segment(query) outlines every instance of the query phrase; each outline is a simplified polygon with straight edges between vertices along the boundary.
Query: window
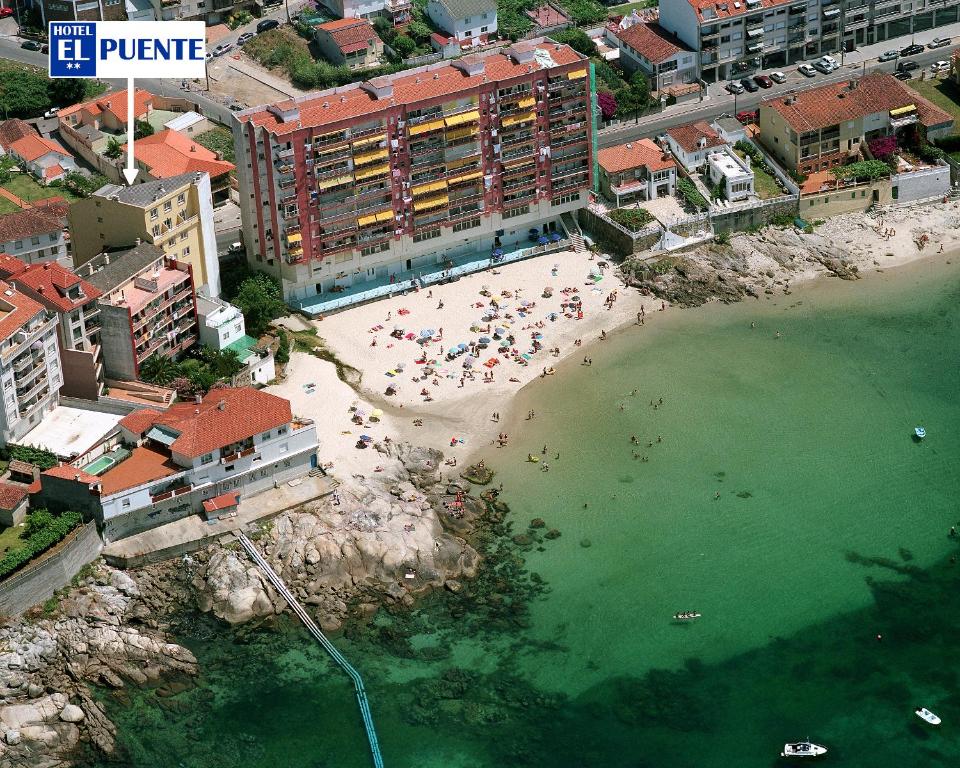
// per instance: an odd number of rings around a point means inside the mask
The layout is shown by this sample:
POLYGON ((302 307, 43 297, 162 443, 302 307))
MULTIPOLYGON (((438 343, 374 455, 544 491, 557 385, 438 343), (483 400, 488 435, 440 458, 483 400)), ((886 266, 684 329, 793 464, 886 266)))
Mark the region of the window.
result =
POLYGON ((475 218, 455 223, 452 228, 454 232, 458 232, 478 227, 480 226, 481 222, 480 218, 475 218))
POLYGON ((48 237, 50 242, 57 242, 59 235, 55 233, 51 233, 48 237))
POLYGON ((178 205, 184 205, 185 203, 185 193, 180 193, 177 198, 177 201, 178 205))
POLYGON ((431 230, 416 232, 413 237, 413 242, 419 242, 440 237, 442 231, 438 228, 431 230))
POLYGON ((226 466, 225 469, 226 472, 230 472, 234 470, 235 466, 236 465, 231 464, 226 466))
POLYGON ((15 241, 14 245, 15 249, 21 249, 23 246, 23 241, 19 240, 15 241))
POLYGON ((183 256, 185 257, 190 255, 191 250, 189 246, 188 246, 183 249, 183 256))
POLYGON ((489 27, 488 26, 484 26, 482 27, 481 28, 481 33, 485 33, 489 31, 489 27))
POLYGON ((207 464, 213 461, 213 453, 209 453, 201 456, 201 464, 207 464))
POLYGON ((131 500, 128 498, 126 498, 122 500, 122 508, 129 508, 131 505, 131 500))
POLYGON ((158 209, 155 208, 150 210, 150 219, 155 221, 158 217, 158 209))
POLYGON ((240 332, 242 328, 242 324, 238 323, 236 325, 235 323, 234 329, 235 331, 240 332))
POLYGON ((164 207, 164 212, 170 212, 172 209, 172 201, 169 200, 164 203, 163 209, 164 207))
POLYGON ((31 244, 34 245, 39 245, 40 243, 40 238, 37 236, 35 236, 31 238, 31 244))
POLYGON ((522 215, 528 214, 530 209, 529 205, 526 205, 518 207, 504 210, 501 218, 506 219, 522 215))
POLYGON ((185 231, 180 234, 180 240, 183 241, 187 239, 188 237, 188 232, 185 231))

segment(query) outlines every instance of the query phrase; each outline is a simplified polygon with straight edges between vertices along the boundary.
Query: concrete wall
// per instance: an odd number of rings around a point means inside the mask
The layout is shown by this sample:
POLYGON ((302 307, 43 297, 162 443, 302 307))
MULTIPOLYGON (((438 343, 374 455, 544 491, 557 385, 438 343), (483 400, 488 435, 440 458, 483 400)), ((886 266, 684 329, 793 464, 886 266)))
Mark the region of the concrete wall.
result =
POLYGON ((801 197, 798 213, 808 222, 850 212, 867 210, 873 204, 887 205, 893 202, 890 180, 884 179, 868 184, 840 187, 832 191, 801 197))
POLYGON ((716 233, 743 231, 761 227, 772 222, 775 218, 787 215, 795 217, 798 211, 797 199, 793 197, 786 199, 781 199, 760 205, 754 205, 728 211, 718 211, 710 217, 716 233))
POLYGON ((936 167, 919 170, 909 173, 895 175, 891 178, 892 196, 897 203, 905 203, 945 195, 949 193, 951 187, 950 172, 950 166, 945 163, 936 167))
POLYGON ((129 313, 125 307, 101 305, 101 319, 102 325, 101 336, 104 370, 107 377, 124 380, 137 378, 132 340, 129 313))
POLYGON ((635 236, 608 220, 603 218, 587 208, 582 208, 577 212, 578 222, 583 229, 608 250, 621 257, 625 257, 648 250, 659 241, 662 231, 659 227, 653 231, 635 236))
POLYGON ((93 523, 89 523, 74 531, 50 553, 0 583, 0 615, 15 616, 48 599, 59 589, 67 585, 83 566, 97 558, 102 548, 102 542, 93 523))
POLYGON ((62 396, 81 398, 89 400, 96 400, 99 394, 99 382, 97 377, 96 364, 93 352, 79 350, 61 349, 60 354, 64 377, 64 384, 60 391, 62 396))

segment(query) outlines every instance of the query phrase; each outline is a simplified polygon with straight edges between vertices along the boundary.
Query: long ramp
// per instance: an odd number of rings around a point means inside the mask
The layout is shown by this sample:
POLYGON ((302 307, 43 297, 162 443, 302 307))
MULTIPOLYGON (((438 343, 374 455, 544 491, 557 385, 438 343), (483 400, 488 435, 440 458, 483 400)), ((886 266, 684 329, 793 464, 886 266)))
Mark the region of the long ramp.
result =
POLYGON ((375 768, 383 768, 384 765, 367 697, 361 676, 322 632, 311 617, 293 595, 279 576, 267 562, 245 534, 239 531, 235 533, 247 554, 263 572, 277 591, 286 601, 308 630, 352 680, 367 736, 375 768))

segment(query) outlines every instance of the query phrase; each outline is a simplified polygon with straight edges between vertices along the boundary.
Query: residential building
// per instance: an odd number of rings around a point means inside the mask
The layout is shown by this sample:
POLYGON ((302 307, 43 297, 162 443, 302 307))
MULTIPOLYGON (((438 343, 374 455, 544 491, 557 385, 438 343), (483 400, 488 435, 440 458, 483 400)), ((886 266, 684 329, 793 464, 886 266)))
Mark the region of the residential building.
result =
POLYGON ((151 0, 124 0, 124 3, 128 21, 151 21, 158 20, 151 0))
POLYGON ((222 160, 220 155, 198 144, 187 136, 171 129, 167 129, 135 141, 135 164, 141 171, 144 180, 168 179, 188 173, 204 173, 209 175, 209 184, 214 203, 224 201, 229 197, 230 173, 236 168, 232 163, 222 160))
POLYGON ((370 22, 365 19, 344 18, 313 26, 313 35, 318 47, 325 58, 335 65, 347 67, 351 69, 364 69, 379 65, 383 54, 383 44, 370 22))
POLYGON ((49 201, 36 201, 34 207, 7 214, 0 215, 0 252, 20 259, 28 264, 53 261, 69 265, 68 243, 66 225, 69 206, 63 199, 58 197, 49 201))
POLYGON ((96 400, 104 392, 104 373, 100 342, 100 321, 97 300, 102 294, 98 289, 58 263, 47 262, 30 265, 10 256, 0 254, 0 278, 11 283, 22 293, 41 304, 58 319, 57 334, 63 378, 61 395, 96 400))
POLYGON ((760 108, 760 142, 787 168, 805 174, 826 169, 859 156, 862 144, 874 138, 900 134, 918 129, 929 139, 945 136, 952 131, 954 121, 950 115, 889 74, 877 73, 853 80, 833 83, 762 102, 760 108))
POLYGON ((169 259, 154 244, 142 243, 128 250, 104 253, 86 262, 77 272, 102 293, 99 302, 102 331, 101 338, 106 378, 129 380, 138 378, 143 364, 154 355, 175 358, 198 341, 198 333, 194 286, 191 266, 169 259))
POLYGON ((677 178, 677 165, 670 153, 649 139, 640 139, 633 142, 601 149, 597 153, 600 192, 619 207, 632 202, 673 195, 675 191, 677 178))
POLYGON ((459 257, 525 242, 530 228, 561 229, 560 216, 586 205, 592 184, 593 97, 588 59, 567 46, 536 38, 494 52, 472 55, 239 113, 234 128, 244 238, 250 264, 279 278, 286 299, 304 307, 306 299, 364 281, 378 280, 459 257))
POLYGON ((37 136, 38 132, 28 123, 17 118, 13 118, 0 122, 0 154, 7 154, 9 150, 10 145, 23 138, 33 136, 37 136))
POLYGON ((208 173, 185 173, 164 179, 129 186, 109 184, 96 191, 92 196, 75 202, 70 209, 71 228, 74 263, 79 266, 106 250, 132 246, 139 241, 156 245, 166 257, 191 266, 195 284, 205 295, 218 296, 220 291, 220 277, 210 179, 208 173))
MULTIPOLYGON (((82 127, 91 127, 99 131, 116 134, 125 134, 127 126, 127 90, 120 90, 101 95, 89 101, 67 107, 58 112, 57 117, 61 132, 66 128, 80 129, 82 127)), ((148 91, 137 88, 134 93, 134 118, 140 120, 146 120, 154 108, 154 95, 148 91)))
POLYGON ((7 528, 18 526, 24 522, 29 504, 28 485, 17 485, 5 482, 0 482, 0 526, 7 528))
POLYGON ((151 409, 138 410, 119 421, 122 444, 107 454, 111 461, 76 462, 48 470, 41 475, 42 488, 37 502, 55 510, 74 509, 94 516, 105 541, 112 541, 204 511, 204 503, 232 493, 245 499, 285 481, 306 476, 316 465, 317 435, 313 422, 293 417, 289 401, 251 388, 223 388, 210 391, 200 402, 179 403, 162 412, 151 409))
POLYGON ((710 151, 707 156, 708 174, 712 187, 722 189, 724 199, 731 202, 735 202, 747 199, 755 195, 754 186, 754 174, 750 165, 750 159, 748 155, 742 159, 728 146, 723 146, 710 151))
POLYGON ((892 0, 743 0, 737 2, 718 2, 714 0, 671 0, 660 4, 659 24, 698 53, 701 76, 707 83, 737 78, 762 70, 773 69, 826 54, 833 54, 903 36, 907 36, 958 21, 957 3, 903 2, 892 0))
POLYGON ((694 51, 658 24, 640 21, 636 16, 624 17, 620 26, 612 25, 605 32, 605 38, 618 48, 620 52, 618 59, 621 65, 628 73, 642 71, 649 78, 651 90, 660 91, 667 87, 677 84, 691 83, 697 81, 697 57, 694 51))
POLYGON ((478 45, 497 38, 497 6, 495 0, 428 0, 426 8, 427 15, 438 28, 457 41, 478 45))
POLYGON ((238 308, 220 299, 214 299, 198 296, 197 303, 200 343, 217 351, 232 350, 245 367, 233 380, 234 386, 253 384, 265 385, 276 377, 275 363, 273 354, 269 347, 259 344, 256 339, 246 335, 243 315, 238 308))
POLYGON ((24 170, 34 176, 43 185, 63 178, 67 173, 76 170, 76 163, 73 157, 59 142, 42 136, 34 132, 16 140, 5 147, 6 153, 20 163, 24 170))
POLYGON ((688 171, 692 171, 705 164, 709 151, 727 144, 710 125, 704 121, 697 122, 669 128, 665 134, 666 140, 671 150, 682 166, 688 171))
POLYGON ((395 25, 407 23, 411 20, 412 0, 320 0, 320 4, 328 9, 336 16, 340 18, 362 18, 373 19, 380 17, 388 19, 395 25))
POLYGON ((0 445, 14 444, 40 422, 44 414, 57 407, 62 377, 57 340, 57 319, 38 302, 18 290, 15 285, 0 281, 0 385, 3 395, 3 406, 0 410, 0 445))
POLYGON ((123 0, 41 0, 38 4, 44 25, 52 21, 127 21, 126 6, 123 0))

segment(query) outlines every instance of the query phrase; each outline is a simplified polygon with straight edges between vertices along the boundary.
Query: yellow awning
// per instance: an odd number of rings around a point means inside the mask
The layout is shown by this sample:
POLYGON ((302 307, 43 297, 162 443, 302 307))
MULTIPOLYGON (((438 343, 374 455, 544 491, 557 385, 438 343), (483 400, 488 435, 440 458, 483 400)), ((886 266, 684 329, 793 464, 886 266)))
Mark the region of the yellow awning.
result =
POLYGON ((341 145, 336 145, 319 148, 315 147, 314 151, 321 156, 346 152, 350 149, 347 145, 339 144, 341 145))
POLYGON ((916 111, 916 106, 913 104, 909 104, 909 105, 902 107, 890 110, 889 115, 892 117, 896 117, 910 113, 916 111))
POLYGON ((511 126, 520 123, 535 119, 535 115, 533 112, 521 113, 523 114, 509 116, 501 120, 501 126, 511 126))
POLYGON ((290 249, 288 251, 288 255, 295 256, 299 256, 303 254, 303 250, 301 246, 296 248, 290 249))
POLYGON ((414 204, 414 210, 417 212, 434 208, 446 205, 449 201, 449 197, 446 195, 436 197, 427 199, 414 204))
POLYGON ((353 176, 348 174, 349 175, 340 176, 324 180, 317 184, 318 189, 326 189, 348 183, 353 182, 353 176))
POLYGON ((448 184, 456 184, 479 179, 483 176, 481 172, 477 171, 452 178, 448 180, 448 184))
POLYGON ((359 218, 357 223, 361 227, 371 224, 376 223, 377 219, 376 214, 371 214, 359 218))
POLYGON ((583 70, 578 70, 567 73, 567 76, 569 80, 580 79, 586 77, 586 69, 581 69, 583 70))
POLYGON ((384 159, 388 157, 388 151, 385 149, 359 154, 354 156, 354 165, 360 165, 384 159))
POLYGON ((447 162, 447 167, 452 170, 467 165, 471 165, 479 162, 477 157, 473 156, 470 156, 458 159, 447 162))
POLYGON ((413 126, 409 130, 410 136, 415 136, 439 129, 444 127, 444 120, 440 119, 441 120, 435 120, 413 126))
POLYGON ((373 167, 369 167, 355 173, 355 179, 358 181, 380 175, 389 172, 389 164, 384 164, 373 167))
POLYGON ((445 189, 447 185, 446 181, 440 180, 442 181, 433 182, 416 186, 412 190, 414 196, 417 196, 439 191, 445 189))
POLYGON ((467 127, 455 130, 449 131, 446 134, 446 140, 450 141, 470 136, 477 136, 477 129, 472 126, 467 126, 467 127))
POLYGON ((529 108, 534 106, 537 100, 533 97, 529 97, 522 99, 518 103, 519 108, 529 108))
POLYGON ((298 233, 289 233, 286 238, 288 243, 296 243, 302 241, 302 234, 298 233))
POLYGON ((456 126, 471 122, 475 122, 479 120, 479 110, 468 111, 470 112, 461 113, 444 119, 446 127, 456 127, 456 126))
POLYGON ((314 137, 314 143, 322 143, 331 140, 341 140, 345 131, 341 130, 318 135, 314 137))
POLYGON ((379 134, 355 140, 351 144, 354 148, 366 146, 373 143, 378 143, 385 140, 386 138, 384 134, 379 134))
POLYGON ((375 214, 377 222, 381 222, 392 221, 394 217, 393 209, 388 210, 379 212, 375 214))

